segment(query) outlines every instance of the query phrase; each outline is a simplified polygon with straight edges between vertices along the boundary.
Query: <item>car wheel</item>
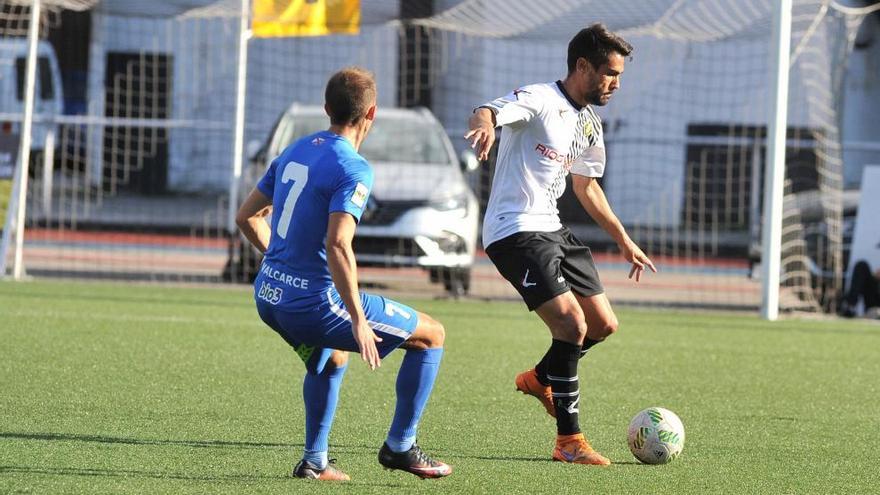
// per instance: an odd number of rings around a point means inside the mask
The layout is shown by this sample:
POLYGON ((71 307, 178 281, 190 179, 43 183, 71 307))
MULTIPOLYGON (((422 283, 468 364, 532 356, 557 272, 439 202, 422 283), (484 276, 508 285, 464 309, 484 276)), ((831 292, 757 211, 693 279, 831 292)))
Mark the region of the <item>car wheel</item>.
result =
POLYGON ((438 270, 438 278, 443 284, 445 290, 453 297, 460 297, 465 295, 470 291, 471 272, 471 268, 457 267, 446 268, 445 267, 438 270))

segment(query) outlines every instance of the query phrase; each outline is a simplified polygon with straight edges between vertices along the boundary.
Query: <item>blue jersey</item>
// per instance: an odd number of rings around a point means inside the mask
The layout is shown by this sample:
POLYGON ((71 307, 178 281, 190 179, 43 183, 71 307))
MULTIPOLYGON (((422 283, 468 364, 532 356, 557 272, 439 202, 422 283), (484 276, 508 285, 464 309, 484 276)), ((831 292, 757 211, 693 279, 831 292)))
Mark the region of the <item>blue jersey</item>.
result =
POLYGON ((272 163, 256 188, 272 200, 271 237, 261 270, 261 276, 273 280, 284 289, 278 302, 287 306, 307 308, 314 296, 322 295, 332 284, 326 256, 326 240, 329 216, 333 212, 347 212, 359 221, 372 187, 373 173, 367 161, 358 153, 347 139, 327 130, 302 138, 286 148, 272 163))

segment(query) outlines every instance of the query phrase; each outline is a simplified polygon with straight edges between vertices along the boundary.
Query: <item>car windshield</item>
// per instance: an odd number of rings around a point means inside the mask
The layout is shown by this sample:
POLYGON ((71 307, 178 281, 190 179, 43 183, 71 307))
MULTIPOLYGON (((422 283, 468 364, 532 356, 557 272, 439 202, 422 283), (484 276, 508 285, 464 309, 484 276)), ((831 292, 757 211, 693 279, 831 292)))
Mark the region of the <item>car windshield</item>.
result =
MULTIPOLYGON (((390 162, 436 164, 448 164, 450 160, 444 145, 442 131, 434 122, 422 120, 416 116, 390 117, 383 117, 380 110, 367 138, 361 146, 359 151, 369 162, 390 162)), ((283 147, 303 136, 327 129, 330 125, 327 116, 309 115, 307 116, 288 116, 282 130, 282 138, 279 144, 283 147)))

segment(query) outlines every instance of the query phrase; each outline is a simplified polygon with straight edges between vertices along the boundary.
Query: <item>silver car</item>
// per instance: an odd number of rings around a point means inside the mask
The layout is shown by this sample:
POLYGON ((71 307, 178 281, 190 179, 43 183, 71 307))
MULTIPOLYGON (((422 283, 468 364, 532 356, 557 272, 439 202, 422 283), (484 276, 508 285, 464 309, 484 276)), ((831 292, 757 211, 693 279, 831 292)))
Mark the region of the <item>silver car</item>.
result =
MULTIPOLYGON (((428 270, 431 282, 440 282, 453 295, 464 295, 470 289, 470 277, 478 233, 479 203, 468 185, 465 175, 475 170, 479 164, 472 153, 466 151, 459 159, 443 127, 429 110, 380 108, 371 131, 359 151, 370 163, 374 171, 374 188, 354 238, 354 249, 358 263, 363 266, 420 267, 428 270)), ((244 195, 251 190, 270 162, 289 144, 301 137, 328 128, 329 120, 322 107, 293 104, 279 119, 265 144, 250 145, 258 148, 244 177, 241 189, 244 195)), ((242 248, 232 250, 240 259, 230 259, 224 277, 239 280, 252 277, 259 262, 258 254, 248 250, 239 238, 242 248)))

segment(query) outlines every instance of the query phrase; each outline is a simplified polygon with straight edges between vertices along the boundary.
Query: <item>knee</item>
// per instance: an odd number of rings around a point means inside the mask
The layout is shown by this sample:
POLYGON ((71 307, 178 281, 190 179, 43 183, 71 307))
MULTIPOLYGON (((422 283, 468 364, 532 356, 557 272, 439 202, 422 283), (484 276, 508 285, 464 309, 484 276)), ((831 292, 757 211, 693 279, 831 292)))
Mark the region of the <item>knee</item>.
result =
POLYGON ((616 317, 612 316, 611 318, 604 320, 598 325, 594 337, 592 334, 595 332, 591 332, 591 337, 595 338, 595 340, 603 340, 608 337, 617 332, 619 327, 619 323, 616 317))
POLYGON ((571 342, 582 342, 587 334, 588 327, 581 314, 576 312, 567 312, 562 314, 561 314, 557 320, 557 326, 567 338, 571 342))
POLYGON ((427 345, 427 348, 440 348, 444 346, 446 333, 443 324, 435 320, 433 323, 431 331, 429 334, 427 345))
POLYGON ((615 318, 613 318, 608 321, 604 325, 603 329, 606 334, 606 337, 616 333, 619 327, 619 321, 615 318))
POLYGON ((441 323, 426 315, 421 315, 419 323, 415 331, 405 343, 401 347, 412 350, 423 350, 435 348, 443 348, 445 341, 445 328, 441 323))
POLYGON ((349 352, 336 350, 332 354, 327 363, 327 368, 341 368, 347 365, 348 362, 349 352))

